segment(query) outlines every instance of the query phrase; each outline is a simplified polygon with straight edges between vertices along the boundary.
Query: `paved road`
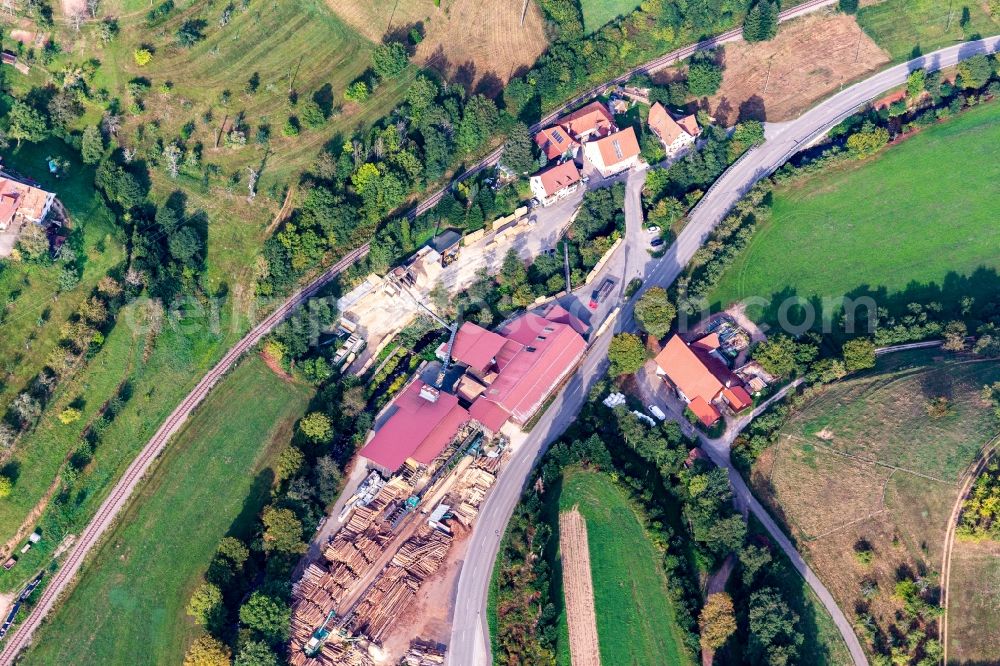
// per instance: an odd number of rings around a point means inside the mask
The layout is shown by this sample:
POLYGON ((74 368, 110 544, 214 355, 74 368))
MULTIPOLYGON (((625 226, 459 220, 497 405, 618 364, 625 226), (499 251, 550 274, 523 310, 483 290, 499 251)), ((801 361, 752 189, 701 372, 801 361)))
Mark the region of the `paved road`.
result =
MULTIPOLYGON (((931 70, 949 66, 978 53, 1000 50, 1000 35, 956 45, 890 68, 840 92, 793 121, 770 127, 767 143, 749 152, 728 170, 706 194, 692 212, 688 224, 661 259, 646 262, 644 288, 625 304, 616 326, 617 330, 633 330, 632 306, 642 291, 652 286, 669 286, 735 202, 762 178, 772 173, 794 154, 865 103, 889 89, 904 83, 909 72, 922 67, 931 70)), ((551 441, 558 437, 575 417, 593 383, 604 373, 606 349, 611 339, 610 330, 593 342, 590 352, 564 392, 560 394, 510 462, 485 503, 477 521, 458 582, 448 660, 455 666, 481 665, 490 662, 486 621, 486 604, 489 580, 502 535, 533 465, 551 441)), ((813 589, 826 590, 740 478, 735 474, 734 487, 780 545, 813 589)), ((857 665, 868 662, 849 623, 828 593, 819 596, 834 617, 857 665)))
POLYGON ((166 420, 135 458, 68 553, 25 621, 15 629, 0 655, 0 664, 7 665, 13 663, 14 658, 30 641, 33 633, 80 568, 86 556, 107 529, 111 526, 148 469, 200 402, 244 353, 255 346, 260 340, 337 275, 367 253, 366 247, 354 251, 332 266, 308 286, 296 292, 262 322, 255 327, 220 360, 203 378, 166 420))

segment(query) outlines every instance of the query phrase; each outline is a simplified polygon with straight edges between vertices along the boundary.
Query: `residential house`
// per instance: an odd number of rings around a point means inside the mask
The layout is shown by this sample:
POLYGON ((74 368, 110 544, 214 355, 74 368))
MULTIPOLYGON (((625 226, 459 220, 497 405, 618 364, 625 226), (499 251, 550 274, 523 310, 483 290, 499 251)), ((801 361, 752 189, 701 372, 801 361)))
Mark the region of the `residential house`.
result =
POLYGON ((673 389, 705 426, 712 426, 722 417, 719 407, 726 405, 736 413, 752 406, 752 398, 718 353, 719 344, 718 335, 712 334, 689 344, 676 335, 672 336, 665 346, 656 357, 657 372, 673 389))
POLYGON ((630 169, 640 164, 640 147, 633 127, 629 127, 597 140, 589 142, 584 146, 584 155, 597 169, 603 177, 608 177, 630 169))
POLYGON ((701 130, 694 115, 688 115, 675 120, 658 101, 650 107, 648 122, 649 127, 660 140, 663 145, 668 158, 674 158, 683 154, 693 147, 701 130))
POLYGON ((569 161, 546 168, 530 177, 529 182, 531 190, 535 198, 539 200, 543 206, 547 206, 570 195, 578 189, 582 183, 580 174, 574 162, 569 161))
POLYGON ((581 144, 590 140, 608 135, 616 130, 612 115, 601 102, 595 101, 571 113, 557 119, 552 125, 541 130, 535 136, 535 141, 548 161, 564 157, 576 158, 581 144))
POLYGON ((30 222, 36 224, 42 224, 50 210, 55 200, 55 194, 45 191, 41 189, 15 180, 0 171, 0 231, 4 231, 17 223, 30 222))

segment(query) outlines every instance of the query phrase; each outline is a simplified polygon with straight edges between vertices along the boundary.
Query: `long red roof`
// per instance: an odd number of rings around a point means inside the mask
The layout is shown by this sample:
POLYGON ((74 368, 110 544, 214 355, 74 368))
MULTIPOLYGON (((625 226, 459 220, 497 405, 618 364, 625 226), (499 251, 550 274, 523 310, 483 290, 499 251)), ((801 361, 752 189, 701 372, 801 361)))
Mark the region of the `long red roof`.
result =
POLYGON ((454 440, 462 426, 470 419, 469 413, 458 404, 458 398, 451 394, 440 392, 436 401, 430 401, 420 396, 421 390, 427 384, 418 379, 411 383, 392 403, 393 412, 368 443, 360 450, 360 455, 389 470, 396 470, 409 458, 425 465, 429 464, 454 440))

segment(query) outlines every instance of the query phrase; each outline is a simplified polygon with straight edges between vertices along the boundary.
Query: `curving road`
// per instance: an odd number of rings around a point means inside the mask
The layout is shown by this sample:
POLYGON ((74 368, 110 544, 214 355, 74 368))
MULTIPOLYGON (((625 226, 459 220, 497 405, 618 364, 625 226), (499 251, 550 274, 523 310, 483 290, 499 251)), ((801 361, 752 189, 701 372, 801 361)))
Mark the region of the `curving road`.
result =
MULTIPOLYGON (((618 323, 592 342, 589 353, 565 390, 559 395, 524 443, 519 447, 483 506, 472 535, 457 586, 448 661, 455 666, 478 666, 490 662, 486 621, 486 603, 490 577, 499 547, 500 537, 515 507, 531 469, 549 443, 559 436, 579 411, 591 386, 603 373, 612 330, 634 330, 631 308, 641 292, 652 286, 670 286, 724 215, 756 182, 774 172, 793 155, 867 102, 889 89, 904 84, 910 71, 920 68, 931 70, 947 67, 975 54, 1000 51, 1000 35, 951 46, 890 68, 836 94, 793 121, 768 127, 767 142, 745 154, 711 187, 690 215, 688 224, 662 258, 646 262, 644 288, 624 305, 618 323)), ((736 474, 733 487, 785 551, 831 613, 857 665, 868 662, 848 620, 782 532, 736 474)))
POLYGON ((132 462, 69 552, 44 590, 37 603, 23 623, 16 628, 0 654, 0 664, 11 664, 19 652, 27 646, 34 632, 81 566, 86 556, 113 522, 146 472, 164 448, 172 435, 178 431, 200 402, 244 353, 253 347, 288 316, 341 272, 367 253, 367 246, 353 251, 328 269, 308 286, 296 292, 233 347, 202 379, 160 427, 132 462))

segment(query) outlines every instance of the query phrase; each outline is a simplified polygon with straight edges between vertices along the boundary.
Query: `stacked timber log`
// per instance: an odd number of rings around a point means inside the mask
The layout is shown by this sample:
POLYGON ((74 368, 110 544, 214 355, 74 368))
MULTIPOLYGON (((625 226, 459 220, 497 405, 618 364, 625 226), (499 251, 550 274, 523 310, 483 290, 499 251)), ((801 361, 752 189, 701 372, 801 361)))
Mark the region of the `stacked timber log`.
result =
POLYGON ((444 663, 445 651, 445 646, 428 641, 417 639, 410 643, 409 649, 400 660, 399 666, 439 666, 444 663))
POLYGON ((408 608, 421 584, 439 569, 451 545, 452 537, 429 527, 423 526, 403 544, 372 586, 361 599, 350 622, 350 632, 355 635, 363 635, 375 643, 380 644, 388 634, 395 620, 408 608))
POLYGON ((478 515, 478 509, 492 485, 496 480, 496 475, 480 467, 477 460, 476 465, 465 471, 454 492, 461 500, 453 505, 451 510, 456 519, 466 527, 470 527, 478 515))
POLYGON ((324 562, 310 564, 300 579, 293 585, 290 658, 294 666, 336 664, 366 666, 370 661, 357 661, 368 656, 353 648, 340 654, 341 648, 324 647, 320 655, 310 660, 301 650, 316 630, 324 624, 331 612, 343 611, 338 607, 357 582, 370 571, 392 541, 393 535, 390 527, 385 521, 387 510, 412 492, 412 486, 398 479, 392 479, 381 489, 367 506, 356 508, 348 521, 327 545, 323 552, 324 562))
POLYGON ((342 642, 332 639, 323 645, 319 653, 314 657, 308 657, 300 647, 293 645, 288 662, 292 666, 375 666, 375 662, 371 658, 365 649, 353 643, 342 642))

